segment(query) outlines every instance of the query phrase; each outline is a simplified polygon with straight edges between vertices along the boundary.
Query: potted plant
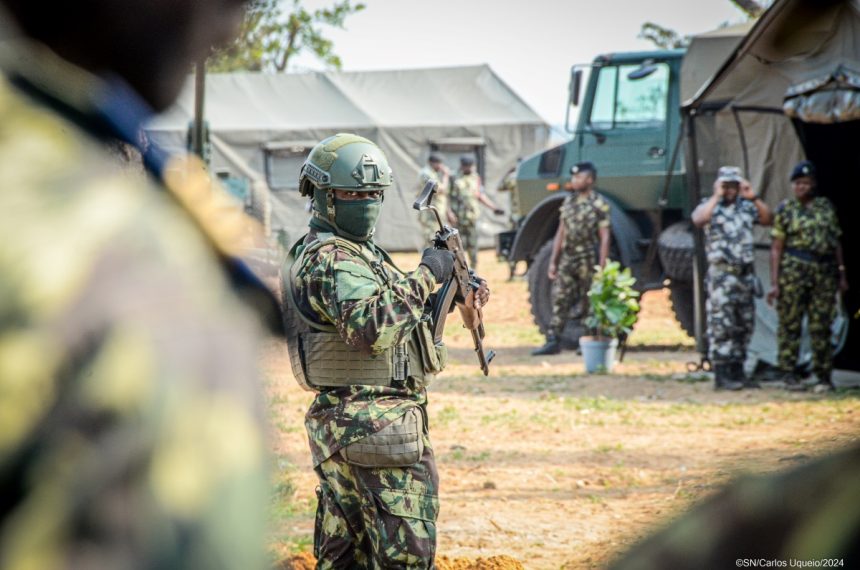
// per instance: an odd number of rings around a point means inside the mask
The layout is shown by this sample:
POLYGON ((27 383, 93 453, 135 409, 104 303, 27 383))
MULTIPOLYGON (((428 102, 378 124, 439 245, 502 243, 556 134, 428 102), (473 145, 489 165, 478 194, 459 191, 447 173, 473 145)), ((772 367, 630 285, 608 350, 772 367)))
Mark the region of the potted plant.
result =
POLYGON ((622 269, 618 262, 612 261, 596 271, 588 294, 589 306, 589 314, 585 321, 586 328, 591 335, 580 337, 580 345, 587 372, 611 371, 615 361, 615 353, 618 345, 619 337, 626 338, 637 321, 640 308, 639 301, 639 292, 632 288, 636 279, 631 275, 629 268, 622 269))

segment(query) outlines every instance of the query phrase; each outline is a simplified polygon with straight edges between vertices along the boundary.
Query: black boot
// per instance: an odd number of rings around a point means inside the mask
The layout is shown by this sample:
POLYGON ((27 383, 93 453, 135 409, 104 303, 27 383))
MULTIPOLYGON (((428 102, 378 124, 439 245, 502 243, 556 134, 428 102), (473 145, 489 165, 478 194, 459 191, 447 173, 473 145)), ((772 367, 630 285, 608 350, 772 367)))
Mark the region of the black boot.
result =
POLYGON ((555 334, 548 334, 546 338, 546 343, 542 346, 533 350, 531 353, 532 356, 552 355, 561 353, 561 346, 560 342, 555 334))
POLYGON ((817 383, 812 387, 813 393, 820 393, 831 392, 835 391, 835 387, 832 381, 831 375, 829 374, 816 374, 817 379, 817 383))
POLYGON ((731 372, 731 363, 714 363, 715 390, 724 390, 737 391, 743 389, 743 384, 740 382, 732 379, 731 372))
POLYGON ((731 380, 741 383, 744 388, 749 389, 760 389, 759 383, 752 378, 747 376, 744 371, 743 362, 741 361, 733 361, 729 364, 730 368, 730 376, 731 380))
POLYGON ((785 372, 782 377, 783 384, 786 390, 796 392, 806 391, 809 387, 801 381, 801 379, 793 372, 785 372))

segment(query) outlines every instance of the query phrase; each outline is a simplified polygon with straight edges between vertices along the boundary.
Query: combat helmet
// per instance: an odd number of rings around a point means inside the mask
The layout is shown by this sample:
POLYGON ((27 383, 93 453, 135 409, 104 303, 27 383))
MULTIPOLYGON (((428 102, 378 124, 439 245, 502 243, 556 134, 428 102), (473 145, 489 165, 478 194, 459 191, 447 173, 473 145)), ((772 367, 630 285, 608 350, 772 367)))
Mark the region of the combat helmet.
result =
POLYGON ((349 190, 357 192, 367 192, 384 190, 392 184, 392 171, 382 150, 372 141, 354 134, 339 133, 323 140, 312 149, 301 170, 299 181, 299 189, 302 196, 312 197, 314 217, 324 221, 334 228, 337 232, 349 238, 361 241, 369 238, 369 235, 356 235, 347 231, 338 220, 337 206, 334 194, 335 189, 349 190))

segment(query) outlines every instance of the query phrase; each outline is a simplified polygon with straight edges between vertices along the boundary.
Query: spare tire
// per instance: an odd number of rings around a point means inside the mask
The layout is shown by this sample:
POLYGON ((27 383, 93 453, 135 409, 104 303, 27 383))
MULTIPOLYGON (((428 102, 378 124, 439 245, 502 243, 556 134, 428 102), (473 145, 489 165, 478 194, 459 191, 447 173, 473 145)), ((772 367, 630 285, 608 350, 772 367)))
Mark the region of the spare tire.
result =
MULTIPOLYGON (((547 274, 550 259, 552 252, 553 240, 548 240, 538 251, 529 267, 527 275, 528 279, 529 297, 533 319, 542 334, 546 335, 552 316, 552 308, 554 296, 554 282, 550 280, 547 274)), ((581 312, 581 306, 573 308, 560 340, 564 348, 573 349, 578 346, 579 337, 586 333, 582 321, 584 316, 581 312)))
POLYGON ((665 276, 673 280, 691 283, 693 278, 694 242, 691 223, 687 221, 682 221, 671 225, 662 232, 658 239, 658 253, 665 276))

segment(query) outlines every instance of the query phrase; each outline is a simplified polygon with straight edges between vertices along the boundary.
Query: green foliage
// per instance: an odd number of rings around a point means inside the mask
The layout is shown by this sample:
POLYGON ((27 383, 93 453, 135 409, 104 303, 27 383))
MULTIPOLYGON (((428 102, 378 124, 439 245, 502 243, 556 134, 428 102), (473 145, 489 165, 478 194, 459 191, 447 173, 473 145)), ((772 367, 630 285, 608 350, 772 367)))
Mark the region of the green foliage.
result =
POLYGON ((302 5, 302 0, 292 0, 289 12, 284 12, 282 0, 253 0, 250 4, 239 36, 233 43, 213 54, 208 63, 209 70, 217 72, 242 71, 286 71, 292 57, 304 50, 309 51, 331 68, 340 69, 342 64, 340 58, 334 51, 333 42, 324 36, 325 26, 343 28, 347 17, 365 9, 365 3, 354 3, 350 0, 337 0, 329 7, 310 11, 302 5))
POLYGON ((639 292, 632 288, 636 280, 631 274, 629 268, 621 269, 620 263, 614 261, 606 262, 605 267, 596 271, 588 296, 590 308, 585 324, 593 335, 614 338, 618 337, 623 334, 629 334, 637 321, 640 308, 639 299, 639 292))
POLYGON ((641 27, 639 37, 651 41, 658 49, 670 49, 683 48, 688 46, 690 42, 690 36, 682 36, 676 31, 662 26, 653 22, 645 22, 641 27))

